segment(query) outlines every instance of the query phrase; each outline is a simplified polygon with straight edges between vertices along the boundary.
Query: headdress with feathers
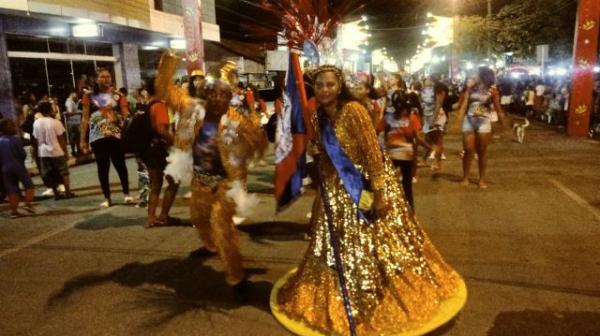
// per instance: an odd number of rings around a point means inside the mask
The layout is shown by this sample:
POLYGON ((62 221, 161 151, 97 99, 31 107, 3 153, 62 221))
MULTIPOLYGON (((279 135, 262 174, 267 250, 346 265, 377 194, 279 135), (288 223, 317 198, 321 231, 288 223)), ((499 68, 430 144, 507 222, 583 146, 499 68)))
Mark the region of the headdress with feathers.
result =
POLYGON ((309 40, 319 45, 324 38, 332 36, 335 29, 344 17, 352 11, 362 8, 365 5, 359 0, 347 0, 339 1, 335 6, 330 6, 328 0, 262 0, 260 6, 266 10, 281 18, 285 36, 291 48, 302 49, 305 41, 309 40))

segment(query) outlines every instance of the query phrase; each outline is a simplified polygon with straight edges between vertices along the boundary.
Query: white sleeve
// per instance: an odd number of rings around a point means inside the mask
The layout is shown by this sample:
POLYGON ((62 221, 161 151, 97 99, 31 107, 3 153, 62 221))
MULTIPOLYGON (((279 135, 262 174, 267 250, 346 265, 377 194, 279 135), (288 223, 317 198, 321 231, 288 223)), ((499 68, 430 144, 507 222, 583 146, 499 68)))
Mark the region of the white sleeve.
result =
POLYGON ((36 119, 36 121, 34 121, 32 129, 32 134, 34 138, 38 139, 38 134, 39 134, 38 130, 39 124, 36 119), (35 126, 38 125, 37 127, 35 126))

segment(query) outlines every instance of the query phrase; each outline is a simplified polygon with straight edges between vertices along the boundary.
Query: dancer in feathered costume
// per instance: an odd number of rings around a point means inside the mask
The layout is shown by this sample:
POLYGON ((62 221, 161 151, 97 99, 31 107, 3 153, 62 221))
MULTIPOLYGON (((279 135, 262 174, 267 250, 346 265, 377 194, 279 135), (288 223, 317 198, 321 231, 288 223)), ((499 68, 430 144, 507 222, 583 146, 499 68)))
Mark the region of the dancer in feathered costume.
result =
POLYGON ((242 259, 236 230, 233 223, 233 217, 236 213, 241 216, 248 216, 247 212, 257 204, 256 199, 247 195, 245 184, 249 162, 263 149, 256 145, 262 143, 264 134, 245 118, 235 108, 230 106, 232 95, 231 87, 223 81, 217 80, 206 88, 206 114, 203 125, 198 134, 194 146, 194 175, 192 183, 191 219, 193 224, 197 229, 206 249, 211 252, 218 254, 224 265, 227 283, 238 288, 244 284, 245 276, 242 266, 242 259))
MULTIPOLYGON (((263 156, 268 144, 268 140, 262 129, 260 117, 255 108, 256 101, 253 91, 249 88, 244 88, 239 85, 239 76, 235 67, 235 63, 229 60, 221 69, 221 79, 230 85, 232 89, 232 98, 230 104, 237 113, 231 114, 229 118, 235 122, 240 122, 239 133, 244 134, 244 138, 247 139, 242 147, 247 146, 247 148, 239 148, 238 150, 244 153, 254 152, 254 156, 246 158, 248 164, 244 164, 246 167, 253 161, 263 156)), ((246 183, 247 177, 247 171, 242 180, 246 183)), ((238 155, 238 157, 242 157, 246 155, 238 155)))
POLYGON ((176 120, 174 138, 174 144, 169 151, 169 155, 166 159, 168 163, 165 169, 165 175, 170 175, 178 184, 182 181, 191 181, 193 174, 193 166, 192 147, 197 133, 202 123, 205 113, 204 103, 205 104, 203 89, 205 84, 203 71, 197 70, 191 74, 191 84, 188 90, 170 85, 167 91, 168 92, 166 103, 176 111, 176 120))
MULTIPOLYGON (((157 75, 155 81, 155 93, 157 98, 164 101, 166 105, 176 112, 176 123, 173 146, 169 150, 169 154, 166 160, 168 164, 164 170, 164 174, 172 177, 174 181, 178 184, 182 181, 190 181, 193 174, 192 146, 194 142, 195 136, 204 116, 204 112, 203 99, 183 88, 177 86, 173 84, 173 77, 178 66, 181 60, 177 55, 168 52, 162 55, 157 71, 157 75)), ((192 78, 199 77, 203 77, 203 73, 196 72, 192 74, 192 78)))

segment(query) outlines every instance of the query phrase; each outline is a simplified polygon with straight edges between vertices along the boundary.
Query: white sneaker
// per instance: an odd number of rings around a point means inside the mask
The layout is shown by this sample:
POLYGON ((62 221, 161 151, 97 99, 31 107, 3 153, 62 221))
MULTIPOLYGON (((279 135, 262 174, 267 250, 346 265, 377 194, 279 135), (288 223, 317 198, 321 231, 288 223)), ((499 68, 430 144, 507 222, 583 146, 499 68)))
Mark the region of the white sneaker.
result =
POLYGON ((192 192, 191 191, 187 192, 186 194, 184 194, 183 198, 186 199, 191 199, 192 197, 192 192))
POLYGON ((444 153, 442 153, 441 158, 442 160, 446 160, 447 158, 444 153))
POLYGON ((436 152, 434 151, 432 151, 428 157, 428 160, 434 160, 435 158, 435 156, 436 152))
POLYGON ((234 225, 238 225, 245 221, 246 219, 245 217, 233 216, 233 219, 234 225))
POLYGON ((109 208, 111 206, 110 201, 106 200, 104 202, 100 203, 99 207, 102 208, 109 208))
POLYGON ((125 196, 124 199, 124 203, 127 205, 134 204, 136 203, 134 198, 131 196, 125 196))
POLYGON ((40 195, 45 196, 53 196, 54 194, 53 190, 50 188, 48 188, 40 195))
POLYGON ((65 186, 62 184, 61 184, 57 187, 57 191, 60 191, 58 192, 64 193, 65 191, 65 186))

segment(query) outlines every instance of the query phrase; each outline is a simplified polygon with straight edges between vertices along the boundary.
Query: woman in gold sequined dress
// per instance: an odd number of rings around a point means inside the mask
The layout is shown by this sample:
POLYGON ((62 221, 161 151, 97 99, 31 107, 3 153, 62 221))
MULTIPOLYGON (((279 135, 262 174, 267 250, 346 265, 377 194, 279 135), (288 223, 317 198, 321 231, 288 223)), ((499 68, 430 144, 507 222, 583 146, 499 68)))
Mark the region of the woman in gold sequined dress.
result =
POLYGON ((369 114, 361 104, 349 100, 341 71, 333 66, 322 66, 315 72, 315 88, 320 107, 312 116, 312 126, 315 130, 315 143, 321 154, 320 166, 323 189, 313 205, 311 241, 304 258, 295 272, 290 272, 275 285, 271 298, 272 310, 278 320, 289 329, 300 335, 408 335, 424 333, 449 320, 464 304, 466 292, 462 278, 442 258, 417 221, 404 197, 398 177, 389 160, 381 151, 369 114), (365 178, 363 196, 369 188, 373 194, 372 211, 359 213, 359 202, 351 189, 347 174, 350 167, 343 168, 344 160, 365 178))

